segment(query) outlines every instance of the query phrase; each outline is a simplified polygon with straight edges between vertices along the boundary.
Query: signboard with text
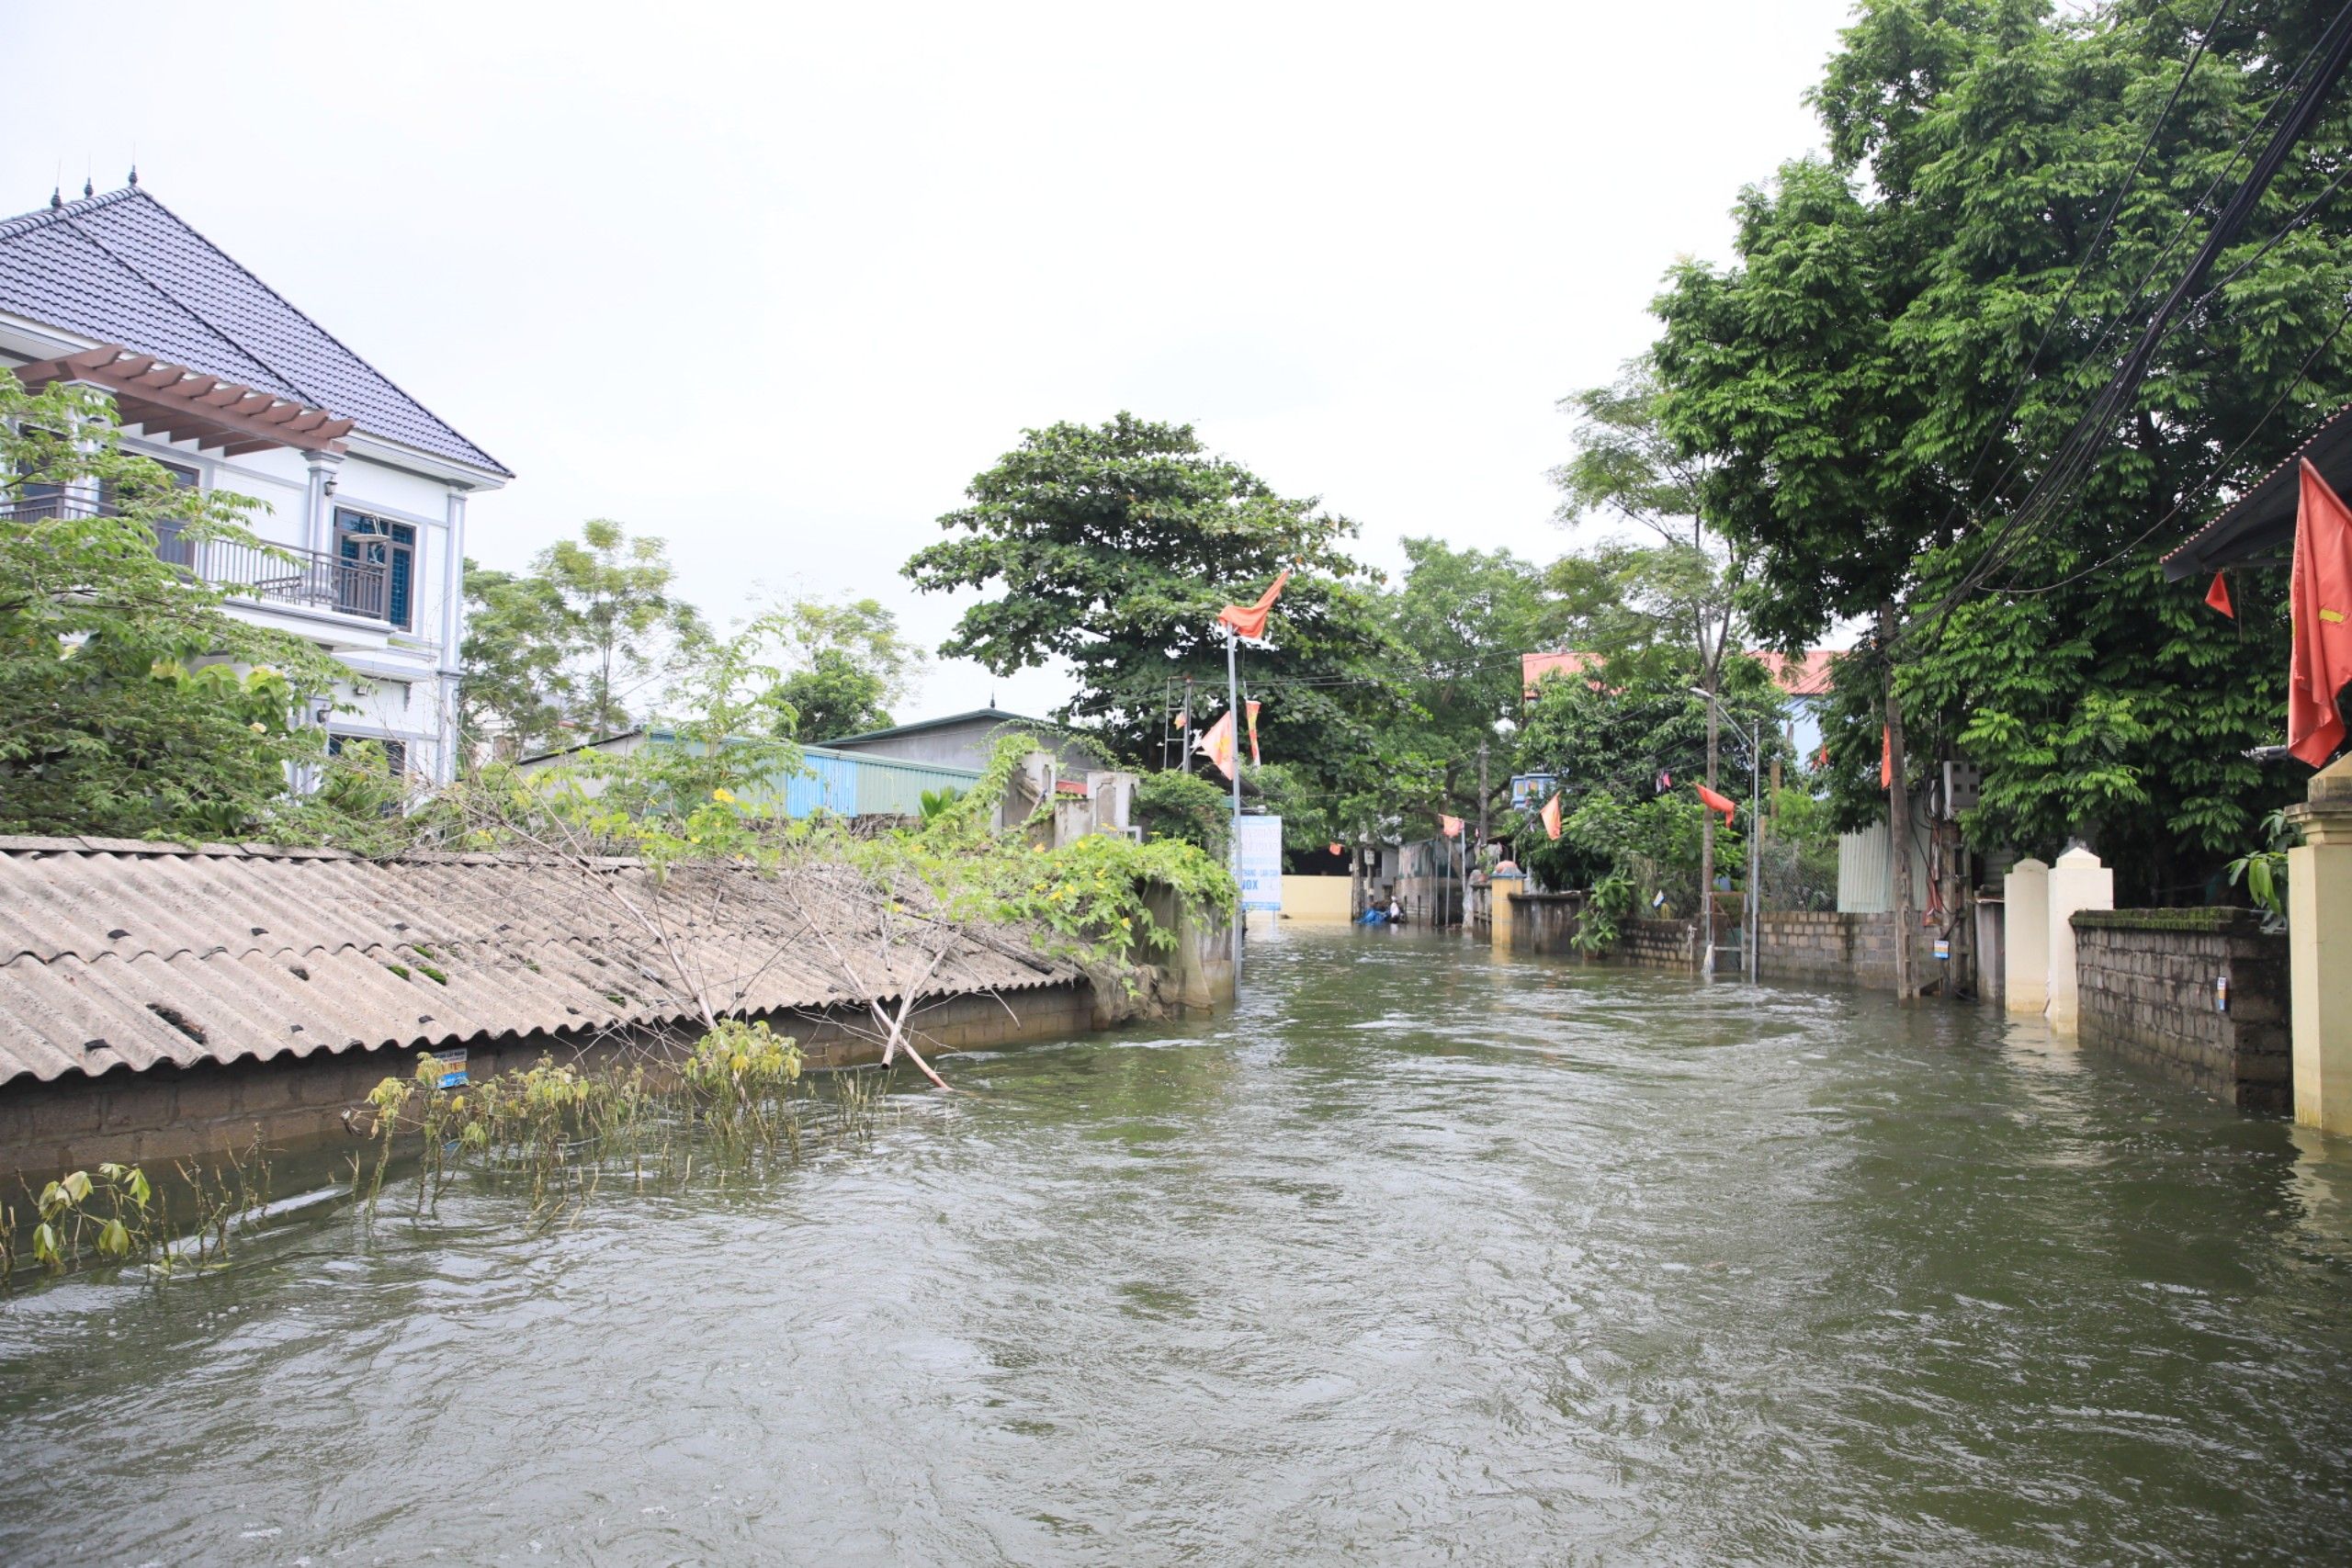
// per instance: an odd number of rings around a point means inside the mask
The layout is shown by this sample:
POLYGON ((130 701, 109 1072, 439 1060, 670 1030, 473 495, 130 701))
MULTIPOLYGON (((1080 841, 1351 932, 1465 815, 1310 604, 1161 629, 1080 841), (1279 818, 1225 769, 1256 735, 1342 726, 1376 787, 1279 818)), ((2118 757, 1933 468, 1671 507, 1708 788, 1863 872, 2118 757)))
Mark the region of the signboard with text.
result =
POLYGON ((1243 816, 1237 819, 1238 872, 1241 908, 1245 911, 1280 911, 1282 905, 1282 870, 1283 859, 1282 818, 1271 816, 1243 816))

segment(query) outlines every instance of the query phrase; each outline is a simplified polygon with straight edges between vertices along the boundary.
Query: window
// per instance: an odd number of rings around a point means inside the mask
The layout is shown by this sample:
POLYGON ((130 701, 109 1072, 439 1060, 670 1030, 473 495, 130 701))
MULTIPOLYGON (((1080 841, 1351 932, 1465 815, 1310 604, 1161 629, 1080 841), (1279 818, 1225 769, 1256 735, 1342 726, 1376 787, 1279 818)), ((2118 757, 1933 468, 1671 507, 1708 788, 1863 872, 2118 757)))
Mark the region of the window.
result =
POLYGON ((362 742, 371 742, 383 750, 390 773, 396 777, 407 773, 406 741, 386 738, 330 732, 327 740, 327 751, 334 756, 341 756, 347 745, 355 746, 362 742))
POLYGON ((411 631, 416 529, 412 525, 387 521, 348 509, 335 509, 336 555, 346 567, 380 570, 338 570, 335 607, 340 611, 386 621, 397 628, 411 631))

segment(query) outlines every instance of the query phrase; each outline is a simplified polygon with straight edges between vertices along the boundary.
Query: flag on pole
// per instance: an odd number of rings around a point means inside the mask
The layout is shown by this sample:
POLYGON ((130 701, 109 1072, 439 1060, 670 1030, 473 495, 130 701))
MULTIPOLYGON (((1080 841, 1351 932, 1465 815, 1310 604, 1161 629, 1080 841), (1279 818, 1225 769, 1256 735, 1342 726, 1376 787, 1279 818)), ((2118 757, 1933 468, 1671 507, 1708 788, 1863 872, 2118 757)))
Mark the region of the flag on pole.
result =
POLYGON ((1555 792, 1542 809, 1542 820, 1550 840, 1556 840, 1563 835, 1562 795, 1555 792))
POLYGON ((1657 776, 1657 793, 1662 795, 1668 792, 1672 786, 1670 772, 1662 769, 1657 776))
POLYGON ((1344 845, 1335 841, 1328 846, 1329 853, 1336 856, 1344 853, 1344 845))
POLYGON ((1893 784, 1893 768, 1891 748, 1891 727, 1883 727, 1882 739, 1882 757, 1880 772, 1881 788, 1891 788, 1893 784))
POLYGON ((1702 803, 1710 809, 1723 814, 1726 827, 1731 826, 1736 807, 1733 800, 1701 783, 1693 785, 1702 803))
POLYGON ((2291 645, 2289 714, 2289 750, 2313 768, 2324 766, 2346 733, 2335 700, 2352 671, 2352 513, 2307 458, 2301 462, 2301 488, 2290 588, 2291 645))
POLYGON ((1260 700, 1250 699, 1246 702, 1247 723, 1252 767, 1261 766, 1258 735, 1258 720, 1261 705, 1260 700))
POLYGON ((1247 606, 1227 604, 1217 615, 1218 623, 1230 627, 1238 637, 1253 640, 1262 639, 1268 615, 1291 574, 1288 569, 1284 569, 1267 591, 1257 601, 1247 606))
POLYGON ((2216 570, 2204 602, 2209 605, 2228 617, 2234 619, 2234 609, 2222 571, 2216 570))
POLYGON ((1441 814, 1440 822, 1442 834, 1448 838, 1459 838, 1464 831, 1464 821, 1460 818, 1441 814))
POLYGON ((1205 755, 1209 761, 1230 779, 1236 775, 1236 741, 1233 712, 1229 709, 1218 720, 1193 741, 1194 749, 1205 755))
POLYGON ((1815 770, 1826 768, 1829 764, 1829 750, 1826 741, 1821 747, 1815 761, 1815 770))

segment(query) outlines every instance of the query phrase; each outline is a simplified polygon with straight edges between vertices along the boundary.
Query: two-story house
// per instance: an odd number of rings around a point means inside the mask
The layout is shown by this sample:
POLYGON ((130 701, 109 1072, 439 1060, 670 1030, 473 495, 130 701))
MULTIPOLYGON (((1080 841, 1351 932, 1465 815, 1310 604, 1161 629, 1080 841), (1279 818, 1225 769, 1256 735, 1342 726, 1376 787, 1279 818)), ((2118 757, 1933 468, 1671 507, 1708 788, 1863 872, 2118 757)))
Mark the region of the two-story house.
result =
MULTIPOLYGON (((230 612, 309 638, 338 658, 353 675, 336 707, 320 715, 334 746, 356 737, 381 740, 399 766, 440 783, 452 777, 458 755, 457 690, 469 499, 511 479, 512 474, 137 186, 0 220, 0 367, 36 386, 61 379, 98 387, 117 400, 127 448, 154 458, 186 486, 255 497, 253 530, 275 550, 186 544, 166 534, 158 547, 175 565, 235 590, 230 612)), ((101 494, 26 495, 17 507, 105 507, 101 494)))

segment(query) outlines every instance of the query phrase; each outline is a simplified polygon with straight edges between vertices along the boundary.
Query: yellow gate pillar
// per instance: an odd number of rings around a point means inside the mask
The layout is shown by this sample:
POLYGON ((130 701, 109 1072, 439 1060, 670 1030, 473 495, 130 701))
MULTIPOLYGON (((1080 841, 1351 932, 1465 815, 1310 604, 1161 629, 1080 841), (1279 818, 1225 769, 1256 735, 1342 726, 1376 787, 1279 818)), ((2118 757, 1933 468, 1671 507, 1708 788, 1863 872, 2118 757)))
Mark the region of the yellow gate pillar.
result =
POLYGON ((1516 912, 1513 902, 1523 885, 1522 873, 1506 863, 1489 875, 1489 925, 1491 945, 1498 951, 1511 948, 1516 912))
POLYGON ((2307 804, 2288 807, 2287 817, 2301 829, 2304 843, 2289 852, 2288 897, 2290 928, 2291 1039, 2295 1121, 2331 1134, 2352 1134, 2352 757, 2333 764, 2310 780, 2307 804))

